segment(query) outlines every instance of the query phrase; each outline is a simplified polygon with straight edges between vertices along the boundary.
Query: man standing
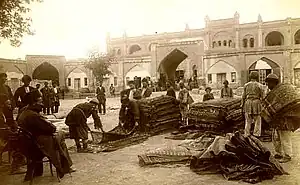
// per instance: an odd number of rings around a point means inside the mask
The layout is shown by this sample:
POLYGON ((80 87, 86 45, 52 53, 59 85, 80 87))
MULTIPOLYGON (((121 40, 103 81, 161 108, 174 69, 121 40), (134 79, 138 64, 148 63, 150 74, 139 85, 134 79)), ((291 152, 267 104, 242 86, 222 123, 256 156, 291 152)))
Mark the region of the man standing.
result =
POLYGON ((179 94, 178 97, 180 109, 181 114, 183 123, 186 124, 187 124, 187 118, 188 106, 194 102, 194 101, 190 95, 188 90, 185 88, 184 83, 182 80, 179 84, 180 88, 179 94))
POLYGON ((254 71, 253 70, 250 74, 250 82, 246 83, 244 86, 244 91, 242 97, 242 102, 241 106, 245 114, 245 128, 244 133, 245 137, 251 136, 250 132, 252 124, 254 123, 254 130, 253 135, 257 137, 261 137, 261 115, 260 117, 261 109, 261 102, 264 95, 263 85, 258 82, 259 78, 259 76, 258 72, 254 71))
MULTIPOLYGON (((139 107, 136 100, 132 99, 133 100, 130 100, 127 94, 123 92, 121 92, 121 108, 119 114, 119 124, 121 124, 123 128, 127 130, 128 132, 132 131, 132 129, 140 124, 140 114, 139 107)), ((143 128, 139 128, 140 131, 143 128)))
POLYGON ((58 113, 59 106, 60 106, 59 96, 60 90, 57 86, 57 84, 55 81, 53 84, 53 107, 55 108, 52 108, 53 112, 54 113, 58 113))
POLYGON ((138 89, 136 89, 134 81, 129 81, 128 83, 129 89, 127 89, 121 92, 121 96, 122 98, 122 94, 126 94, 128 96, 129 100, 133 100, 133 99, 137 100, 141 99, 141 91, 138 89))
POLYGON ((115 89, 112 83, 109 90, 110 90, 110 93, 113 98, 114 96, 115 98, 115 89))
POLYGON ((152 92, 152 90, 149 86, 148 88, 148 83, 149 82, 145 81, 142 83, 143 85, 141 93, 142 98, 146 98, 151 96, 152 92))
POLYGON ((10 87, 9 86, 5 84, 7 80, 7 74, 3 72, 0 72, 0 92, 1 94, 5 94, 9 97, 8 98, 13 104, 14 106, 14 101, 13 94, 10 87))
POLYGON ((72 161, 69 155, 67 147, 65 143, 63 133, 61 132, 56 133, 56 127, 42 116, 40 114, 43 106, 41 94, 36 90, 35 90, 26 95, 26 97, 29 101, 29 105, 23 108, 20 114, 17 119, 19 125, 22 129, 31 134, 31 138, 25 138, 30 139, 37 141, 38 146, 35 147, 30 145, 25 140, 23 145, 23 140, 20 141, 20 149, 27 157, 31 162, 27 164, 27 171, 24 181, 31 180, 32 176, 41 176, 43 173, 43 161, 44 156, 48 156, 54 166, 55 166, 59 176, 61 179, 64 175, 64 174, 73 172, 75 171, 71 168, 72 164, 72 161))
POLYGON ((212 93, 210 92, 212 91, 211 87, 207 87, 205 88, 206 94, 204 94, 203 98, 203 102, 206 101, 213 99, 214 99, 214 97, 212 93))
POLYGON ((176 99, 176 94, 174 89, 172 85, 171 86, 171 82, 166 82, 167 92, 167 94, 165 95, 173 97, 176 99))
POLYGON ((77 148, 77 152, 87 152, 89 151, 87 142, 88 138, 88 132, 90 129, 87 124, 87 118, 91 116, 91 114, 94 120, 94 128, 97 129, 101 129, 103 132, 102 124, 100 118, 97 113, 97 106, 99 105, 99 101, 97 99, 93 99, 89 102, 83 103, 81 103, 75 106, 67 116, 66 119, 65 124, 69 126, 69 128, 70 138, 75 140, 75 141, 77 148), (83 149, 82 149, 80 140, 82 140, 83 145, 83 149))
POLYGON ((46 82, 45 81, 44 86, 41 90, 43 102, 44 107, 43 109, 43 113, 46 114, 47 112, 47 115, 50 115, 50 110, 52 102, 51 101, 51 90, 49 86, 48 88, 48 82, 46 82))
MULTIPOLYGON (((278 162, 284 163, 289 162, 291 159, 292 153, 292 149, 291 132, 292 132, 287 125, 288 125, 287 121, 288 120, 283 117, 279 117, 281 118, 275 120, 280 124, 276 124, 277 126, 278 127, 273 130, 272 139, 272 140, 275 150, 276 153, 274 157, 280 161, 278 162), (276 141, 276 136, 277 134, 278 141, 276 141)), ((266 81, 268 88, 272 91, 279 83, 279 79, 277 75, 273 74, 269 74, 266 79, 266 81)))
POLYGON ((28 104, 28 100, 25 99, 26 95, 27 94, 32 91, 34 90, 34 88, 30 86, 29 87, 31 80, 32 80, 30 76, 26 75, 25 74, 22 78, 23 86, 19 87, 16 91, 14 95, 14 99, 18 108, 19 111, 28 104))
POLYGON ((99 109, 99 113, 102 114, 102 107, 103 109, 103 114, 107 113, 106 112, 106 101, 105 88, 101 85, 103 84, 98 82, 97 85, 98 86, 96 90, 96 95, 99 102, 98 109, 99 109))
POLYGON ((232 89, 228 86, 229 84, 229 83, 226 79, 223 83, 224 86, 221 90, 221 98, 231 98, 233 97, 233 93, 232 89))

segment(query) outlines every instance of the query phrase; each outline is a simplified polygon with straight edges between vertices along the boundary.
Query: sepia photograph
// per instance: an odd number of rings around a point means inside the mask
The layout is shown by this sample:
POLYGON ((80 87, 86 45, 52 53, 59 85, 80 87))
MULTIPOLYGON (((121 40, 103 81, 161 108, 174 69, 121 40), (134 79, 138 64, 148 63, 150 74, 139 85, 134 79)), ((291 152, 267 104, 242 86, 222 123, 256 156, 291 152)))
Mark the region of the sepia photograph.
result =
POLYGON ((99 0, 0 0, 0 185, 245 185, 249 184, 274 185, 300 185, 300 0, 99 0))

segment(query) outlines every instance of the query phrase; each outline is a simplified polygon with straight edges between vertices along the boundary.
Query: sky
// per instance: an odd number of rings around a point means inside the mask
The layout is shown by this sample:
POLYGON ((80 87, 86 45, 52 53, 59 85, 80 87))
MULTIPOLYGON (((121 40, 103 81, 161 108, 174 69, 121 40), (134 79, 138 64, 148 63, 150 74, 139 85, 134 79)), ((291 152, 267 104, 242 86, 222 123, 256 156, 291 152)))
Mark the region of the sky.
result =
POLYGON ((19 58, 24 59, 26 54, 33 55, 64 55, 67 59, 84 58, 88 56, 89 51, 96 49, 105 52, 106 46, 106 35, 109 31, 111 37, 121 37, 125 30, 128 36, 136 36, 155 33, 183 31, 187 23, 191 29, 197 29, 205 27, 204 18, 207 14, 211 20, 228 18, 232 18, 236 10, 240 15, 240 23, 254 22, 257 21, 258 14, 261 14, 263 21, 281 20, 289 17, 300 18, 300 0, 83 0, 44 0, 44 2, 30 5, 31 10, 30 14, 33 20, 32 28, 35 32, 35 36, 25 36, 22 41, 24 43, 18 48, 11 47, 8 41, 3 40, 0 44, 0 58, 6 58, 15 59, 19 58))

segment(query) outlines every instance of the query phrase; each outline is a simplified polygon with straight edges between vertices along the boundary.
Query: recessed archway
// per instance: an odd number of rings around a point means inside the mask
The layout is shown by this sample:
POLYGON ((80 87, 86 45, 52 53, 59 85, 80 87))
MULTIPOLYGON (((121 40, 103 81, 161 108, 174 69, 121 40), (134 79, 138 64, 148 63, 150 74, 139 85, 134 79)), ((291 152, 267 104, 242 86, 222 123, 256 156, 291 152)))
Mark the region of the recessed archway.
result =
POLYGON ((56 81, 55 82, 59 83, 59 73, 57 69, 53 66, 47 62, 45 62, 40 65, 34 70, 32 75, 33 79, 44 80, 51 80, 52 82, 56 81))
POLYGON ((174 81, 175 79, 175 73, 177 68, 179 64, 185 60, 188 56, 184 53, 178 49, 175 49, 167 55, 160 63, 159 68, 158 66, 158 71, 161 75, 166 77, 166 80, 174 81))
POLYGON ((276 31, 271 31, 273 32, 268 33, 265 39, 265 45, 268 46, 277 46, 284 45, 284 37, 280 32, 276 31))
POLYGON ((281 70, 279 65, 275 62, 265 57, 263 57, 256 61, 251 65, 250 66, 248 70, 249 70, 249 75, 251 71, 258 71, 259 73, 259 82, 263 84, 265 84, 265 80, 268 74, 272 73, 276 74, 279 78, 280 80, 282 73, 281 75, 281 70))
POLYGON ((226 62, 222 60, 220 60, 214 64, 206 71, 207 79, 207 83, 209 84, 213 84, 220 88, 225 80, 227 80, 231 83, 236 83, 237 81, 237 71, 233 66, 226 62))

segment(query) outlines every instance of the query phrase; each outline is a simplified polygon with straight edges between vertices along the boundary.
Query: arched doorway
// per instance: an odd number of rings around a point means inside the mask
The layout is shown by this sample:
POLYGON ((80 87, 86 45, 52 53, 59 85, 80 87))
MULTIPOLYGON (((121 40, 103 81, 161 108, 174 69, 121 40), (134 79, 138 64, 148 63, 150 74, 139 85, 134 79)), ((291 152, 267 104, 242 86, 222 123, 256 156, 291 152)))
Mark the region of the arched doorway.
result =
POLYGON ((53 66, 47 62, 45 62, 40 65, 34 70, 32 75, 33 79, 44 80, 51 80, 52 82, 56 81, 55 82, 59 83, 59 73, 57 69, 53 66))
POLYGON ((83 88, 88 88, 88 84, 89 84, 88 78, 85 72, 78 68, 76 68, 72 70, 67 77, 66 81, 67 87, 71 90, 78 92, 79 91, 83 88))
POLYGON ((142 79, 148 77, 150 77, 150 73, 145 69, 139 65, 137 65, 135 66, 128 71, 125 76, 126 81, 126 85, 127 84, 129 80, 134 80, 136 84, 137 87, 140 87, 141 85, 142 79))
POLYGON ((214 64, 208 69, 206 73, 207 77, 207 82, 208 84, 213 86, 214 87, 220 88, 223 86, 223 82, 226 80, 228 80, 228 82, 232 84, 237 82, 237 72, 235 68, 227 63, 227 62, 220 60, 214 64))
MULTIPOLYGON (((175 49, 165 57, 160 63, 159 68, 158 66, 158 71, 160 75, 160 81, 165 80, 169 80, 173 82, 178 78, 180 78, 184 76, 184 71, 176 71, 177 68, 179 64, 185 60, 188 56, 184 53, 178 49, 175 49)), ((165 85, 165 82, 161 82, 161 84, 165 85)))
POLYGON ((259 73, 259 82, 265 85, 265 80, 268 74, 272 73, 276 74, 279 78, 280 80, 281 76, 281 70, 279 65, 271 60, 267 58, 263 57, 252 64, 249 68, 249 75, 251 71, 258 71, 259 73))

